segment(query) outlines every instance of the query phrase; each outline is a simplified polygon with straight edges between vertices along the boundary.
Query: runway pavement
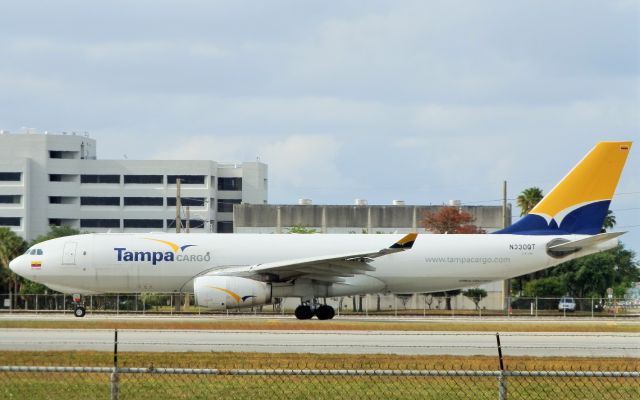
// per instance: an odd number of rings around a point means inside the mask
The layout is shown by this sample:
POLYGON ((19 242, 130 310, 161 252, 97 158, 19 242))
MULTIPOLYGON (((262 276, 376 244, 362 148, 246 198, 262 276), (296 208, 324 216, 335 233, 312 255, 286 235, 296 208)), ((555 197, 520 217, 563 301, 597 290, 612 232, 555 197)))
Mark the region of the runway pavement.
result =
MULTIPOLYGON (((227 351, 238 352, 368 354, 438 355, 497 355, 496 334, 471 332, 350 331, 239 331, 176 330, 119 330, 119 351, 184 352, 220 352, 227 351)), ((559 356, 582 357, 631 357, 640 358, 640 334, 626 333, 500 333, 504 356, 559 356)), ((0 329, 0 350, 30 350, 34 351, 57 350, 86 350, 113 351, 114 332, 110 330, 42 329, 0 329)))

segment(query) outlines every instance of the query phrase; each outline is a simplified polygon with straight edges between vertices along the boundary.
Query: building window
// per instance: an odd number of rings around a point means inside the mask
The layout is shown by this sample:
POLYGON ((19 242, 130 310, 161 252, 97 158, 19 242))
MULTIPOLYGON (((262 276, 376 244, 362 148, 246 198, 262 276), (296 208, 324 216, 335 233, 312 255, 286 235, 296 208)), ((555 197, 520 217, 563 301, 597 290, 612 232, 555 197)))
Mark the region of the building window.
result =
MULTIPOLYGON (((204 206, 205 202, 205 198, 185 197, 181 197, 181 205, 184 206, 200 207, 204 206)), ((168 197, 167 200, 167 206, 176 206, 176 198, 174 197, 168 197)))
POLYGON ((120 184, 120 175, 81 175, 81 183, 88 183, 109 184, 120 184))
POLYGON ((19 227, 21 224, 21 218, 19 217, 0 217, 0 226, 9 227, 19 227))
POLYGON ((52 204, 75 204, 77 199, 76 197, 64 196, 49 196, 49 203, 52 204))
POLYGON ((80 227, 83 228, 120 228, 120 219, 80 219, 80 227))
POLYGON ((80 158, 80 153, 77 151, 49 151, 49 157, 53 159, 73 159, 80 158))
POLYGON ((242 178, 220 178, 219 176, 218 181, 218 190, 227 191, 241 191, 242 189, 242 178))
POLYGON ((158 228, 163 229, 163 221, 160 219, 126 219, 122 222, 124 222, 124 228, 158 228))
POLYGON ((0 172, 0 181, 8 181, 17 182, 21 181, 21 172, 0 172))
POLYGON ((220 233, 233 233, 233 222, 231 221, 218 221, 217 224, 217 232, 220 233))
POLYGON ((83 206, 120 206, 120 197, 80 197, 80 204, 83 206))
POLYGON ((233 212, 233 205, 236 204, 241 204, 242 200, 240 199, 219 199, 217 205, 217 211, 220 212, 233 212))
POLYGON ((205 175, 167 175, 167 184, 176 184, 176 180, 179 179, 181 180, 181 184, 205 184, 205 175))
MULTIPOLYGON (((203 220, 199 220, 191 219, 190 221, 189 219, 189 224, 190 228, 199 229, 203 229, 205 226, 205 221, 203 220)), ((171 229, 176 227, 175 219, 166 219, 167 229, 171 229)), ((181 226, 183 229, 186 228, 186 222, 187 221, 183 220, 181 222, 181 226)))
POLYGON ((124 183, 127 184, 163 184, 163 175, 124 175, 124 183))
POLYGON ((76 176, 78 175, 64 174, 49 174, 49 181, 54 182, 72 182, 76 181, 76 176))
POLYGON ((0 204, 20 204, 21 202, 21 195, 0 195, 0 204))
POLYGON ((124 205, 127 206, 163 206, 163 197, 124 197, 124 205))
POLYGON ((64 226, 73 227, 76 220, 70 219, 55 218, 51 218, 47 221, 49 221, 49 226, 64 226))

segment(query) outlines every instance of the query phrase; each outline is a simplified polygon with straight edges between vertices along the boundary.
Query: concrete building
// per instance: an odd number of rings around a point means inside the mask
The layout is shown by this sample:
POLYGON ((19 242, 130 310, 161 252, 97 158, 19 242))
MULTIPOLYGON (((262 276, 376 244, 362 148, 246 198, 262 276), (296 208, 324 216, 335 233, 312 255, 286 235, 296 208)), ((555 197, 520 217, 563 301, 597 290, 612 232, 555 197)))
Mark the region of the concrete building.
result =
MULTIPOLYGON (((319 233, 358 233, 381 234, 419 232, 426 233, 420 223, 426 211, 434 212, 443 206, 405 205, 403 201, 394 200, 392 205, 368 205, 365 200, 357 198, 354 205, 313 205, 309 199, 301 199, 298 205, 241 204, 234 206, 234 232, 239 233, 287 233, 290 227, 303 227, 315 230, 319 233)), ((356 299, 363 304, 359 308, 376 311, 379 304, 381 310, 393 310, 433 308, 443 307, 441 300, 420 294, 409 296, 396 296, 392 294, 366 296, 362 299, 356 299)), ((475 219, 474 224, 490 233, 511 224, 511 205, 507 204, 505 214, 501 206, 475 206, 461 205, 456 200, 448 203, 473 215, 475 219)), ((479 304, 489 309, 503 309, 505 302, 505 284, 501 281, 479 286, 487 291, 488 296, 479 304)), ((474 309, 474 303, 460 294, 452 300, 452 307, 459 309, 474 309)), ((351 310, 352 306, 351 300, 339 299, 331 299, 330 304, 335 307, 351 310)), ((288 310, 298 305, 294 299, 289 299, 284 304, 288 310)))
POLYGON ((97 160, 97 142, 87 135, 34 133, 14 134, 0 130, 0 226, 7 226, 27 240, 47 232, 49 225, 64 225, 91 232, 142 232, 175 230, 176 206, 176 180, 181 179, 182 219, 186 218, 184 210, 188 205, 190 213, 190 227, 195 232, 233 232, 233 205, 243 203, 266 204, 268 189, 267 166, 259 161, 231 164, 205 160, 97 160))

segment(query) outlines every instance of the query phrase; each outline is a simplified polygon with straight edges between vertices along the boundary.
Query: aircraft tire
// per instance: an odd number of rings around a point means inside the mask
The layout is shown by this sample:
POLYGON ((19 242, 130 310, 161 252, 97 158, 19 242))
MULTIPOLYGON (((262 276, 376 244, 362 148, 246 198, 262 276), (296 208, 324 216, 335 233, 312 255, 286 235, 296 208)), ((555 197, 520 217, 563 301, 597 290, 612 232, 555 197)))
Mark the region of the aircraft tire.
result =
POLYGON ((80 306, 75 308, 74 313, 75 317, 84 317, 86 313, 86 309, 83 307, 80 306))
POLYGON ((319 320, 327 320, 332 319, 335 315, 335 311, 332 306, 322 305, 316 309, 316 316, 317 316, 319 320))
POLYGON ((295 315, 297 319, 302 320, 311 319, 314 315, 313 311, 310 306, 302 305, 301 305, 297 307, 295 311, 295 315))

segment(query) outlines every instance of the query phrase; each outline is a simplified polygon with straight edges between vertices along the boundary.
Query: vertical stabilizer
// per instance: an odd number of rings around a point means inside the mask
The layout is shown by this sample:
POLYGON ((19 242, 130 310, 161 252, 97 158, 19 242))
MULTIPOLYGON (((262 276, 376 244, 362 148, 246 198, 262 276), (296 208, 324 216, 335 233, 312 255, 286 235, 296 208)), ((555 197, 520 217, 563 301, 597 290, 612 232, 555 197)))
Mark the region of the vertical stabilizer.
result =
POLYGON ((631 147, 631 141, 624 142, 600 142, 524 217, 511 226, 495 233, 510 234, 554 235, 563 234, 596 234, 600 232, 610 204, 631 147))

